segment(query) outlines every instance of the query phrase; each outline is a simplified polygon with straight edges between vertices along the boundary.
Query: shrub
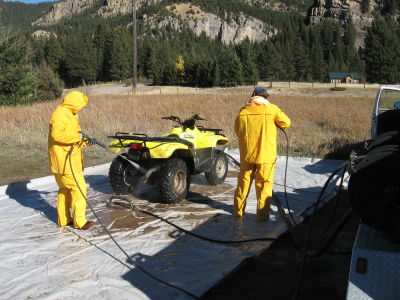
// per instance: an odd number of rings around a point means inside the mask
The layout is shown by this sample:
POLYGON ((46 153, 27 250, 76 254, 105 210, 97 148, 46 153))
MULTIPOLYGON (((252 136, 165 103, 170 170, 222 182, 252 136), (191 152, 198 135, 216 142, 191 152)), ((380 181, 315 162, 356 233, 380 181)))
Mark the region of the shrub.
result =
POLYGON ((46 101, 50 100, 54 100, 58 98, 62 95, 63 89, 61 81, 58 77, 48 65, 44 60, 41 64, 34 69, 34 73, 37 83, 37 88, 35 92, 36 98, 38 100, 46 101))
POLYGON ((343 87, 334 87, 329 89, 332 91, 344 91, 347 89, 343 87))

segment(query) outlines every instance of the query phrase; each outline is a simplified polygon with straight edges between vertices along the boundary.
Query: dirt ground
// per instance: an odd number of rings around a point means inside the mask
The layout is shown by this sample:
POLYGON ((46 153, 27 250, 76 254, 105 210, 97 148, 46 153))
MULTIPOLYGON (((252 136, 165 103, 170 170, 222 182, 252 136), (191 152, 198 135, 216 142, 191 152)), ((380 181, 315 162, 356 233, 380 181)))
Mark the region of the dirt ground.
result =
MULTIPOLYGON (((292 246, 282 242, 274 242, 271 247, 257 258, 248 262, 243 268, 232 273, 224 279, 224 281, 205 294, 203 299, 207 300, 240 299, 254 299, 289 300, 293 299, 296 289, 303 255, 292 246)), ((326 253, 318 258, 307 258, 297 299, 318 300, 337 300, 346 299, 347 288, 351 259, 351 254, 330 254, 326 253)), ((354 215, 347 224, 329 249, 329 251, 351 251, 355 240, 359 224, 358 218, 354 215)), ((310 246, 318 250, 350 207, 347 191, 342 191, 339 201, 333 224, 326 234, 321 237, 310 239, 310 246)), ((317 217, 314 221, 312 235, 316 235, 326 228, 334 212, 335 204, 337 197, 318 211, 317 217)), ((310 219, 310 217, 294 229, 300 241, 304 243, 310 219)), ((294 241, 289 232, 279 237, 288 241, 294 241)))
MULTIPOLYGON (((296 95, 298 94, 314 96, 341 96, 345 95, 370 96, 374 96, 379 88, 379 84, 337 84, 336 87, 345 87, 346 91, 330 91, 336 84, 326 83, 280 82, 263 82, 259 81, 258 85, 264 86, 268 89, 268 93, 272 96, 277 95, 296 95)), ((250 96, 255 86, 244 85, 240 86, 213 87, 209 88, 201 88, 190 86, 161 86, 145 84, 137 84, 137 95, 149 95, 172 94, 187 94, 204 93, 209 94, 216 93, 220 94, 231 93, 245 94, 250 96)), ((122 83, 119 84, 113 83, 111 84, 102 84, 92 85, 71 89, 65 89, 63 95, 73 90, 77 90, 82 92, 89 96, 91 95, 112 94, 120 94, 133 95, 133 90, 131 86, 126 86, 122 83)))

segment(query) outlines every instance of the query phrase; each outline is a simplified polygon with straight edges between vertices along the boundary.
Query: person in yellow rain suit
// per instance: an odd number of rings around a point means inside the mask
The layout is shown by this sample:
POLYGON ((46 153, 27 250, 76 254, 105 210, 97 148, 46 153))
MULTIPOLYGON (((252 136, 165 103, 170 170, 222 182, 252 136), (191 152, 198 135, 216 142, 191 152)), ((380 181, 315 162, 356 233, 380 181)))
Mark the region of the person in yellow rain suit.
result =
POLYGON ((235 122, 235 130, 236 134, 239 138, 240 162, 240 171, 238 177, 238 183, 234 198, 234 215, 242 217, 245 211, 246 203, 250 188, 255 178, 257 201, 257 210, 256 221, 261 222, 269 219, 270 215, 270 199, 272 196, 274 171, 277 155, 277 148, 276 144, 277 136, 277 130, 276 125, 283 129, 289 128, 291 122, 287 115, 280 110, 276 105, 272 104, 267 100, 269 96, 265 87, 259 86, 254 89, 252 97, 241 110, 235 122))
POLYGON ((84 197, 81 193, 75 181, 71 170, 69 158, 69 152, 74 143, 76 144, 71 155, 71 161, 74 174, 80 188, 86 197, 86 183, 82 173, 84 169, 83 156, 82 150, 83 146, 91 145, 94 141, 90 139, 83 140, 80 132, 81 128, 78 122, 78 117, 77 112, 84 107, 88 101, 88 97, 82 93, 74 90, 65 96, 61 105, 57 107, 52 116, 49 123, 48 151, 50 167, 54 175, 59 188, 57 205, 58 215, 58 225, 62 227, 73 224, 74 228, 87 229, 93 226, 95 222, 89 221, 85 218, 86 202, 84 197))

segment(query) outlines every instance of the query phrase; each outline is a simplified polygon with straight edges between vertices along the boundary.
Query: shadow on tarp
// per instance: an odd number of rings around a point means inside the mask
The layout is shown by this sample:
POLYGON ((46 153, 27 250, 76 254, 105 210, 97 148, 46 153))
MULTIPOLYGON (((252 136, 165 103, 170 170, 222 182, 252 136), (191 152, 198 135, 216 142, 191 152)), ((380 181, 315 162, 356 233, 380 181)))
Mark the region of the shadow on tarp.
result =
POLYGON ((89 176, 85 176, 85 180, 89 187, 95 191, 102 192, 100 193, 108 194, 113 193, 112 189, 109 183, 109 179, 108 175, 87 175, 89 176))
MULTIPOLYGON (((209 290, 223 282, 227 276, 234 273, 268 249, 272 242, 264 241, 246 243, 226 244, 207 241, 190 235, 171 227, 172 232, 168 235, 176 240, 162 250, 150 256, 139 253, 134 254, 130 257, 139 265, 148 272, 159 279, 179 287, 199 297, 203 295, 209 290)), ((271 217, 274 217, 277 221, 255 222, 256 214, 246 212, 243 218, 232 216, 233 205, 219 202, 208 197, 203 197, 212 201, 206 203, 202 201, 198 202, 207 205, 212 208, 222 209, 232 214, 230 215, 218 213, 194 228, 191 232, 218 240, 245 240, 255 238, 271 237, 276 238, 288 230, 287 226, 278 212, 271 211, 271 217), (279 225, 275 224, 279 220, 279 225)), ((160 283, 144 274, 137 268, 133 268, 121 277, 131 283, 135 288, 139 289, 151 299, 157 298, 170 299, 180 298, 191 299, 191 297, 179 291, 160 283), (162 290, 166 294, 159 294, 162 290)), ((284 192, 278 192, 280 199, 284 207, 284 192)), ((306 193, 321 187, 309 187, 304 189, 306 193)), ((313 206, 312 202, 304 204, 304 209, 313 206)), ((288 192, 288 197, 293 198, 295 194, 288 192)), ((302 193, 303 189, 297 189, 296 194, 302 193)), ((313 198, 318 199, 317 193, 313 198)), ((270 202, 275 205, 274 199, 270 202)), ((131 264, 127 258, 126 263, 131 264)), ((290 200, 295 201, 305 202, 300 200, 290 200)), ((194 195, 198 198, 202 195, 194 195)), ((174 222, 173 218, 168 220, 174 222)))
POLYGON ((323 159, 318 161, 312 163, 312 164, 304 166, 303 169, 307 171, 308 173, 313 174, 319 174, 324 175, 329 173, 330 174, 335 170, 332 170, 332 172, 327 171, 326 166, 327 161, 332 161, 339 162, 341 163, 336 166, 338 167, 345 161, 333 160, 327 159, 323 159))
POLYGON ((44 216, 49 220, 53 222, 58 225, 58 217, 57 208, 49 204, 46 200, 46 196, 52 192, 44 191, 40 191, 33 189, 28 188, 28 184, 32 181, 23 181, 25 182, 20 182, 9 184, 6 189, 5 193, 9 198, 14 200, 23 206, 30 208, 44 216))

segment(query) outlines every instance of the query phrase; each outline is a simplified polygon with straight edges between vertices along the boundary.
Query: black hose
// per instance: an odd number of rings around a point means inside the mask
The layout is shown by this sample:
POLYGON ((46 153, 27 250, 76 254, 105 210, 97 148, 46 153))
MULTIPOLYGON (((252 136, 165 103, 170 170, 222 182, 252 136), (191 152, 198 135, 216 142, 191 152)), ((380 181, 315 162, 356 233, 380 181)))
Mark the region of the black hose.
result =
POLYGON ((298 294, 302 278, 302 276, 304 269, 306 258, 308 254, 307 249, 309 241, 310 234, 312 226, 319 204, 321 201, 323 193, 334 176, 344 167, 348 164, 349 164, 349 161, 347 161, 344 163, 335 170, 330 176, 324 185, 324 186, 321 192, 315 205, 314 210, 312 214, 307 232, 306 238, 304 246, 303 258, 302 262, 299 276, 294 297, 294 300, 296 299, 298 294))
MULTIPOLYGON (((308 241, 313 220, 325 190, 330 182, 339 170, 347 165, 349 162, 343 164, 331 174, 320 193, 313 212, 310 222, 303 251, 298 247, 303 245, 299 244, 293 231, 291 229, 292 236, 296 242, 292 242, 275 238, 259 238, 237 241, 225 241, 204 237, 184 229, 161 217, 146 211, 139 209, 137 210, 139 211, 159 219, 180 230, 195 237, 212 242, 229 244, 238 243, 242 243, 260 241, 279 241, 295 245, 297 249, 303 253, 303 259, 298 282, 294 298, 296 299, 300 285, 305 264, 306 256, 313 258, 319 256, 323 253, 346 254, 350 253, 349 251, 341 252, 332 252, 326 251, 345 225, 352 215, 354 211, 351 209, 348 211, 332 234, 325 243, 321 249, 314 249, 308 246, 308 241), (318 252, 311 254, 307 252, 307 248, 318 252)), ((91 210, 103 228, 114 242, 133 264, 146 274, 159 282, 183 292, 197 299, 201 299, 196 296, 180 288, 163 281, 155 277, 136 264, 115 240, 102 223, 94 211, 84 195, 78 184, 72 169, 71 156, 72 151, 75 144, 71 147, 70 154, 70 164, 72 173, 79 189, 81 193, 84 197, 91 210)), ((289 140, 285 131, 280 128, 284 133, 287 139, 287 155, 285 171, 285 179, 284 183, 286 204, 290 215, 295 225, 297 225, 291 213, 288 201, 286 186, 288 164, 289 148, 289 140)), ((335 211, 328 226, 321 235, 327 231, 331 224, 335 213, 335 211)), ((228 154, 225 154, 229 157, 238 165, 241 164, 228 154)), ((345 168, 341 180, 341 186, 343 181, 343 177, 346 169, 345 168)), ((228 147, 232 142, 223 149, 222 151, 228 147)), ((336 211, 337 202, 334 210, 336 211)))
POLYGON ((343 174, 342 174, 340 183, 339 188, 338 194, 336 196, 336 200, 335 205, 332 216, 328 225, 321 233, 315 235, 311 235, 311 237, 317 237, 321 236, 325 233, 326 233, 328 229, 329 229, 333 222, 333 220, 336 214, 337 209, 340 196, 341 192, 341 188, 343 183, 344 176, 346 172, 347 168, 347 166, 345 166, 343 170, 343 174))
POLYGON ((278 128, 283 132, 286 137, 287 141, 287 150, 286 161, 285 170, 284 185, 285 201, 286 199, 287 208, 290 216, 292 220, 296 227, 298 225, 295 221, 290 209, 290 208, 287 195, 287 174, 288 166, 289 154, 289 150, 290 142, 288 136, 284 130, 278 126, 275 126, 278 128))
POLYGON ((322 247, 322 248, 315 253, 311 254, 307 253, 307 256, 313 258, 317 257, 323 254, 329 247, 340 232, 347 223, 351 217, 354 213, 353 209, 351 207, 345 214, 333 232, 322 247))
POLYGON ((86 197, 80 187, 76 179, 75 175, 73 171, 71 157, 74 146, 75 147, 76 143, 75 143, 71 146, 71 150, 69 152, 69 159, 71 171, 75 181, 81 193, 93 214, 94 214, 97 220, 98 220, 102 227, 112 240, 115 244, 124 254, 128 259, 130 261, 139 269, 147 275, 153 279, 163 284, 178 290, 196 299, 200 299, 200 298, 189 292, 171 284, 159 279, 151 274, 145 270, 132 259, 118 243, 100 220, 99 218, 88 201, 86 197))

